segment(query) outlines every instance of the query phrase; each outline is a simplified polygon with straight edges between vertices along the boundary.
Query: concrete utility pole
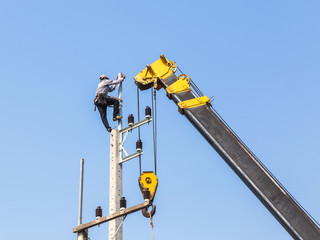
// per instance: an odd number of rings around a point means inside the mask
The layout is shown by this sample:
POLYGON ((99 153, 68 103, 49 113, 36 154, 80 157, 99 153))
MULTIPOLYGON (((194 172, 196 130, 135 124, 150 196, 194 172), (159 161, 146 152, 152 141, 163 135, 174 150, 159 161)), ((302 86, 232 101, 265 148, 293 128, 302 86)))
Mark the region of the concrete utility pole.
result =
MULTIPOLYGON (((120 144, 122 141, 122 133, 118 132, 122 129, 122 120, 118 120, 118 130, 113 129, 110 135, 110 175, 109 198, 109 215, 120 211, 120 200, 122 196, 122 163, 119 162, 122 157, 122 149, 120 148, 120 144)), ((118 218, 109 222, 109 240, 123 240, 123 230, 122 225, 119 229, 122 219, 118 218)), ((118 89, 118 98, 122 100, 122 83, 120 83, 118 89)), ((119 116, 122 116, 122 102, 120 102, 119 112, 119 116)), ((122 77, 120 72, 117 77, 122 77)))

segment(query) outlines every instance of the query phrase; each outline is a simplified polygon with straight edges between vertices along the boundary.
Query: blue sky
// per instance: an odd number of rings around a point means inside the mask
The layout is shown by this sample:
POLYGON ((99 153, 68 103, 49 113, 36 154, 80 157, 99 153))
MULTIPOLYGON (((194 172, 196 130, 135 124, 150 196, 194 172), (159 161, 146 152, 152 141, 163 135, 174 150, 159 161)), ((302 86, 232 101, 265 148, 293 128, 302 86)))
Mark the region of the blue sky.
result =
MULTIPOLYGON (((316 1, 93 1, 4 1, 0 2, 0 110, 0 151, 1 157, 0 180, 1 193, 0 208, 1 235, 3 239, 77 239, 71 229, 77 225, 79 159, 85 157, 85 174, 84 223, 93 220, 95 208, 100 204, 107 215, 108 203, 109 137, 93 107, 93 100, 99 75, 106 74, 112 78, 121 70, 127 77, 124 84, 124 119, 132 112, 137 116, 136 91, 132 77, 163 54, 170 60, 175 61, 182 70, 190 76, 207 96, 214 96, 213 106, 252 150, 295 197, 316 219, 320 221, 319 158, 320 46, 320 3, 316 1)), ((169 101, 163 90, 158 92, 158 169, 159 185, 156 197, 157 213, 154 218, 155 239, 292 239, 288 234, 184 117, 179 114, 174 103, 169 101)), ((138 160, 132 160, 124 166, 124 194, 130 207, 143 201, 137 183, 138 174, 138 160)), ((139 212, 127 218, 124 225, 124 239, 151 239, 149 222, 139 212)), ((152 170, 152 127, 147 125, 141 131, 144 144, 143 170, 152 170)), ((107 224, 88 231, 91 239, 106 239, 107 224)), ((126 144, 128 150, 134 150, 137 133, 131 133, 126 144)), ((141 93, 141 108, 150 104, 150 91, 141 93)))

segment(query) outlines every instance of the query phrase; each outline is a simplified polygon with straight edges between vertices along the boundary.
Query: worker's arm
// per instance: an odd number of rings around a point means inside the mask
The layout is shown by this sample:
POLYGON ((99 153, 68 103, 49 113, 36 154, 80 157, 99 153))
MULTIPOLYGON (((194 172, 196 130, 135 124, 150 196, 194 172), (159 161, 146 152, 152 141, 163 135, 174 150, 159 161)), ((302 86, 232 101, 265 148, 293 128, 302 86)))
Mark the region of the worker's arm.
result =
POLYGON ((117 76, 116 80, 112 81, 112 86, 110 86, 112 92, 116 87, 116 85, 120 83, 125 79, 125 75, 123 74, 122 73, 122 77, 118 78, 117 76))

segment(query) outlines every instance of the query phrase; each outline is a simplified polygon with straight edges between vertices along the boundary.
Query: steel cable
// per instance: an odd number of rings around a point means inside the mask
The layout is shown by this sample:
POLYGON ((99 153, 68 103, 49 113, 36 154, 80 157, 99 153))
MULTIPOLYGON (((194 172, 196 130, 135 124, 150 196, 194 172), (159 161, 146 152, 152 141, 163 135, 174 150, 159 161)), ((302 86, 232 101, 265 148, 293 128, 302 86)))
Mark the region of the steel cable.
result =
POLYGON ((153 141, 154 159, 154 163, 155 173, 157 176, 157 115, 156 106, 157 108, 156 101, 156 89, 152 89, 151 87, 151 95, 152 109, 153 127, 153 141))
MULTIPOLYGON (((140 122, 140 106, 139 93, 139 89, 137 85, 137 100, 138 116, 138 122, 140 122)), ((141 155, 139 155, 139 171, 141 176, 141 167, 142 169, 141 164, 142 166, 141 161, 141 155)), ((140 137, 140 127, 138 127, 138 139, 141 140, 140 137)))

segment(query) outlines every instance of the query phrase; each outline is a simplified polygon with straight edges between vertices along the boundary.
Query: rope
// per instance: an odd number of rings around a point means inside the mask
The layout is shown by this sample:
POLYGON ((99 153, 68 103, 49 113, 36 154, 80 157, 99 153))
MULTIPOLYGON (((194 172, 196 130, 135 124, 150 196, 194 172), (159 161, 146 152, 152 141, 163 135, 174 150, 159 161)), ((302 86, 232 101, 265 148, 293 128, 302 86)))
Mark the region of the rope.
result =
POLYGON ((152 240, 154 240, 154 233, 153 228, 154 228, 152 216, 151 211, 149 213, 150 219, 150 223, 152 234, 152 240))
POLYGON ((110 240, 114 239, 121 227, 127 215, 125 215, 122 220, 122 221, 119 225, 115 233, 111 238, 110 240))
MULTIPOLYGON (((140 102, 139 97, 140 99, 139 94, 139 89, 137 85, 137 100, 138 116, 138 122, 140 122, 140 102)), ((141 176, 141 154, 139 157, 139 170, 141 176)), ((140 127, 138 127, 138 139, 141 140, 140 137, 140 127)))

